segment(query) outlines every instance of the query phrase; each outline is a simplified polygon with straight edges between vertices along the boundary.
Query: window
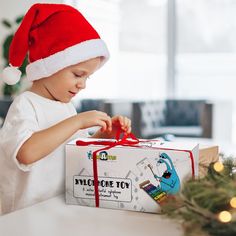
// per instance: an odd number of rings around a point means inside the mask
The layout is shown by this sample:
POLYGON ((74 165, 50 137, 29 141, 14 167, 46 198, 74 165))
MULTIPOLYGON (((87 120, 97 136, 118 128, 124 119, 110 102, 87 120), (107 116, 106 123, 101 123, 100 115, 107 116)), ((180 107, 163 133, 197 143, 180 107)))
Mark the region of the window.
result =
POLYGON ((139 1, 135 0, 97 0, 89 1, 83 0, 77 1, 65 0, 64 2, 72 5, 81 11, 96 29, 106 42, 111 53, 111 59, 102 69, 95 73, 89 81, 86 90, 81 93, 81 97, 87 97, 137 99, 163 98, 166 94, 166 20, 167 0, 143 0, 139 1))
POLYGON ((164 98, 166 95, 166 23, 167 1, 163 0, 156 1, 154 0, 144 0, 140 1, 134 0, 125 0, 120 2, 121 19, 119 45, 119 68, 118 72, 119 76, 119 92, 122 97, 137 99, 149 99, 164 98))
POLYGON ((177 40, 176 71, 177 96, 179 97, 219 99, 232 99, 236 100, 235 92, 236 70, 235 61, 236 63, 236 2, 233 0, 177 0, 176 8, 177 16, 177 40))
MULTIPOLYGON (((180 98, 201 98, 213 100, 217 103, 220 100, 228 100, 232 102, 234 106, 233 115, 233 127, 226 123, 221 122, 217 124, 218 128, 227 129, 232 130, 233 137, 233 141, 236 142, 236 98, 235 94, 236 80, 236 14, 236 1, 232 0, 176 0, 176 40, 176 72, 175 76, 176 90, 176 96, 180 98)), ((221 119, 228 115, 222 111, 220 115, 221 119)))

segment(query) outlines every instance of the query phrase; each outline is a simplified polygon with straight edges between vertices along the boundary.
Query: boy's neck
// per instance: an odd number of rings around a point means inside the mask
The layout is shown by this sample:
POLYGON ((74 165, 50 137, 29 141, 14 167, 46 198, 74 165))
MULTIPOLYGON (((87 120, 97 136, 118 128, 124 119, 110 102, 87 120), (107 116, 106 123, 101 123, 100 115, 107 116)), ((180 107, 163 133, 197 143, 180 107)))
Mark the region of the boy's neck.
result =
POLYGON ((30 89, 29 90, 29 91, 34 93, 38 95, 51 100, 55 100, 48 90, 42 85, 44 84, 40 83, 40 81, 37 81, 33 82, 33 83, 30 89))

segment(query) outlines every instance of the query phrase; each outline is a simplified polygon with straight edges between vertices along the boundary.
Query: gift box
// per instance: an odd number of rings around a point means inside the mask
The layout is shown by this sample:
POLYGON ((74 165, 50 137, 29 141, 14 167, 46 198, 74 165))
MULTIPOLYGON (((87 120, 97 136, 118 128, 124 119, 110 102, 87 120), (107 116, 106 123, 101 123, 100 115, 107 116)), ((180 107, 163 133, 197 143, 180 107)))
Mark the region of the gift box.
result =
POLYGON ((198 174, 198 144, 186 143, 165 142, 156 140, 139 140, 134 141, 127 139, 122 139, 122 141, 112 140, 105 140, 88 138, 69 142, 66 146, 66 203, 87 206, 130 210, 157 213, 161 211, 161 205, 165 199, 176 194, 181 188, 183 181, 187 178, 195 178, 198 174))
POLYGON ((206 176, 208 171, 208 168, 211 163, 214 163, 219 161, 219 147, 215 145, 206 145, 200 144, 199 149, 199 177, 202 178, 206 176))

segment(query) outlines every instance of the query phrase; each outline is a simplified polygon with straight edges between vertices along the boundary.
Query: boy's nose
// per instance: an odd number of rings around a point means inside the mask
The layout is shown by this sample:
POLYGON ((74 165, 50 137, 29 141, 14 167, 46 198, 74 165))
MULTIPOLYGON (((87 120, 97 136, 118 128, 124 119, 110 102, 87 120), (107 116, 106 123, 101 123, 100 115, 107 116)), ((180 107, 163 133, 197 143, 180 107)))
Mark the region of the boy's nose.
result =
POLYGON ((80 78, 77 83, 76 86, 78 89, 85 89, 86 87, 86 78, 80 78))

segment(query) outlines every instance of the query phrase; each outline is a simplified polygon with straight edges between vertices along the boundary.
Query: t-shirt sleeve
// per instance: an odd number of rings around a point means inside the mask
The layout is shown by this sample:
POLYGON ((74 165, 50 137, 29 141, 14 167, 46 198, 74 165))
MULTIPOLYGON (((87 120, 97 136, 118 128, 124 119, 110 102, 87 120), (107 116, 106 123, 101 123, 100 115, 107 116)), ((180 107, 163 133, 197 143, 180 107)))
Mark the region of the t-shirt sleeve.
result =
POLYGON ((29 100, 25 97, 17 97, 12 104, 10 108, 3 126, 1 130, 1 138, 0 142, 1 148, 4 154, 5 161, 13 162, 17 167, 23 171, 29 171, 34 164, 29 165, 25 165, 19 162, 16 158, 18 152, 23 143, 32 136, 33 133, 39 130, 36 113, 33 106, 29 100))

